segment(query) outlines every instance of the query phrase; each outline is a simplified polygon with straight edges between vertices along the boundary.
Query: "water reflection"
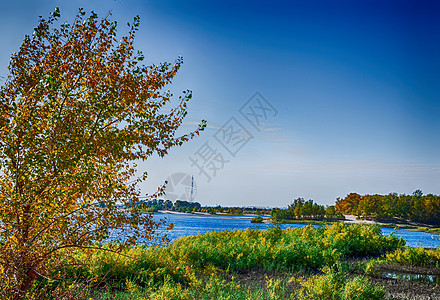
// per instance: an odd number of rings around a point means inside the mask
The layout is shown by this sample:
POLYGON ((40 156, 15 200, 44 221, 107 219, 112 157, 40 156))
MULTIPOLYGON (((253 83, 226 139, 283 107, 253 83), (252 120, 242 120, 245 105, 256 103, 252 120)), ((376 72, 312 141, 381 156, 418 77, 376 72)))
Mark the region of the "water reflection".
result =
POLYGON ((435 283, 436 284, 440 284, 440 275, 419 274, 415 274, 398 272, 387 272, 383 274, 386 277, 396 279, 400 279, 412 281, 427 282, 435 283))

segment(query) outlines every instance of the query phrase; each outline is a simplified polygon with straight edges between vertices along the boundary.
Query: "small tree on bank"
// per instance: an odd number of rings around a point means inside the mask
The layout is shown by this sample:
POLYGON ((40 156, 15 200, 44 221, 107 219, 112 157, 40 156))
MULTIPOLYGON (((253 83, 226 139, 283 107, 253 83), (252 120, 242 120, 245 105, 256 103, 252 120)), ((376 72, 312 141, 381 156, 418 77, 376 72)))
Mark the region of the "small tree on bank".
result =
POLYGON ((157 225, 148 214, 139 214, 135 209, 140 197, 137 185, 146 175, 128 184, 137 170, 133 160, 144 160, 155 153, 163 157, 171 147, 181 145, 205 127, 204 120, 196 131, 180 137, 174 137, 186 114, 186 104, 191 98, 191 91, 184 92, 177 107, 164 113, 166 104, 170 102, 172 94, 162 89, 174 78, 182 63, 182 58, 177 59, 173 65, 169 63, 148 66, 142 65, 143 55, 134 51, 133 42, 140 21, 137 16, 129 27, 129 33, 118 42, 116 38, 116 23, 107 18, 100 20, 93 11, 89 17, 81 9, 72 25, 64 23, 57 28, 52 28, 59 15, 58 8, 47 20, 41 19, 32 36, 26 36, 18 52, 13 54, 9 66, 10 75, 0 91, 0 298, 23 299, 36 279, 46 275, 75 248, 96 248, 96 243, 105 239, 113 229, 128 228, 134 234, 120 245, 133 244, 138 236, 148 237, 157 225), (131 210, 127 211, 116 208, 120 204, 130 204, 131 210))

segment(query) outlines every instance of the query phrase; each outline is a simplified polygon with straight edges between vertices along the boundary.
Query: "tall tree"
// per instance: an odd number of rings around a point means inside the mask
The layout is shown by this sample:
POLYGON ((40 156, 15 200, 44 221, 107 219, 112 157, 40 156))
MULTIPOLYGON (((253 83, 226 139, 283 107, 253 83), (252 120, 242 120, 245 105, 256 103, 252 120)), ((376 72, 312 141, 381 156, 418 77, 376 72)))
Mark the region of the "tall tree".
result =
POLYGON ((358 214, 358 207, 361 197, 359 194, 355 193, 349 193, 344 199, 340 199, 338 198, 336 202, 336 211, 343 213, 354 214, 358 214))
POLYGON ((128 228, 134 234, 123 241, 123 245, 134 243, 139 236, 149 236, 156 225, 151 216, 137 212, 135 204, 139 202, 138 182, 146 179, 146 174, 132 181, 136 171, 135 160, 144 160, 153 154, 164 156, 171 147, 182 144, 205 128, 204 120, 194 132, 178 137, 175 134, 187 112, 186 106, 192 95, 189 90, 179 97, 178 105, 170 110, 166 105, 171 101, 171 93, 162 89, 174 78, 182 63, 181 57, 174 62, 147 66, 142 64, 143 54, 133 48, 134 37, 139 25, 139 16, 130 24, 128 35, 117 41, 116 36, 116 23, 108 18, 100 19, 93 11, 88 17, 81 8, 73 24, 54 25, 60 14, 58 9, 46 20, 41 18, 32 36, 26 36, 18 52, 13 54, 9 66, 10 75, 0 91, 0 287, 4 298, 22 299, 37 277, 47 275, 49 269, 61 259, 60 252, 65 259, 71 249, 96 247, 94 243, 104 240, 113 229, 128 228), (130 204, 131 211, 120 210, 117 206, 130 204))

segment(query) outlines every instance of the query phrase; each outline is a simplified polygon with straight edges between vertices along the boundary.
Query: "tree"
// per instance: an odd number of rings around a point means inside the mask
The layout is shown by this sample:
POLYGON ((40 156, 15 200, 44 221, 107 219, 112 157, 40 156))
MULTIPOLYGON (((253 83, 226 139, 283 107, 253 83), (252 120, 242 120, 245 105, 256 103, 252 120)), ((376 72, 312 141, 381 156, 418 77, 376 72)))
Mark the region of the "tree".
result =
MULTIPOLYGON (((153 154, 164 156, 171 147, 181 145, 198 134, 206 125, 204 120, 194 132, 178 137, 174 136, 187 112, 186 106, 192 95, 190 91, 184 92, 176 106, 170 110, 167 105, 172 101, 171 92, 162 90, 174 78, 183 61, 179 57, 173 65, 169 63, 147 66, 142 64, 143 54, 133 48, 134 37, 139 25, 139 17, 134 18, 127 35, 118 42, 116 38, 116 22, 107 18, 99 19, 93 11, 88 17, 81 8, 72 25, 65 23, 56 28, 54 24, 61 15, 57 8, 47 20, 41 18, 32 36, 26 36, 18 52, 12 55, 9 67, 10 74, 0 91, 0 286, 4 298, 22 299, 37 277, 49 275, 50 270, 77 248, 95 248, 97 242, 105 240, 111 231, 120 228, 129 228, 132 234, 120 246, 132 244, 139 237, 148 237, 158 224, 152 221, 151 215, 138 213, 135 203, 139 203, 138 183, 146 179, 146 173, 132 181, 137 169, 135 161, 144 160, 153 154), (118 209, 118 206, 129 204, 130 211, 118 209)), ((159 187, 158 194, 162 192, 164 187, 159 187)))
POLYGON ((333 205, 326 207, 325 212, 326 219, 327 218, 337 218, 338 216, 338 214, 337 213, 334 205, 333 205))
POLYGON ((355 193, 350 193, 343 199, 337 199, 335 207, 337 212, 352 214, 359 214, 358 210, 358 206, 360 201, 361 196, 359 194, 355 193))
POLYGON ((360 214, 364 217, 371 217, 369 216, 377 217, 378 213, 379 210, 382 204, 382 200, 383 196, 375 194, 376 195, 372 195, 366 194, 368 195, 361 196, 358 206, 358 210, 360 214))
POLYGON ((297 218, 301 218, 303 214, 302 208, 305 202, 306 201, 302 198, 298 197, 299 198, 294 199, 293 203, 289 205, 287 210, 292 211, 294 216, 297 218))

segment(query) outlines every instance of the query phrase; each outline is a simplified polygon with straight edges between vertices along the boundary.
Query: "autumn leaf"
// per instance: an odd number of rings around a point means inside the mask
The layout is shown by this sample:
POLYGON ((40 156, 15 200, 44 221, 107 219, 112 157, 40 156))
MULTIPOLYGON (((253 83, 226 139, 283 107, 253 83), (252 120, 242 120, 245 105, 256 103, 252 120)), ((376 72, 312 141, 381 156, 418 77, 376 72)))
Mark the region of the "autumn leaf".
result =
MULTIPOLYGON (((149 237, 161 223, 155 223, 150 214, 140 213, 137 208, 140 195, 136 185, 147 176, 132 181, 137 168, 131 161, 145 160, 152 155, 164 156, 171 147, 177 146, 188 140, 188 136, 174 137, 186 114, 186 104, 193 96, 189 90, 181 95, 179 106, 166 115, 164 108, 171 103, 171 94, 164 91, 164 87, 171 82, 183 63, 181 56, 172 63, 148 66, 140 64, 144 56, 132 46, 139 26, 139 16, 133 19, 127 36, 117 40, 116 31, 117 23, 108 17, 100 20, 93 11, 88 17, 81 8, 73 24, 64 23, 55 27, 60 14, 57 8, 47 20, 41 18, 32 36, 26 36, 19 50, 12 55, 9 67, 10 74, 0 91, 0 286, 2 298, 22 299, 31 288, 34 280, 42 276, 51 276, 51 271, 63 261, 68 260, 73 249, 82 248, 94 249, 113 232, 132 231, 132 236, 121 235, 121 246, 135 243, 140 236, 149 237)), ((196 133, 205 128, 206 122, 202 121, 196 133)), ((153 197, 160 195, 164 190, 162 186, 153 197)), ((100 248, 107 248, 103 242, 100 248)))

